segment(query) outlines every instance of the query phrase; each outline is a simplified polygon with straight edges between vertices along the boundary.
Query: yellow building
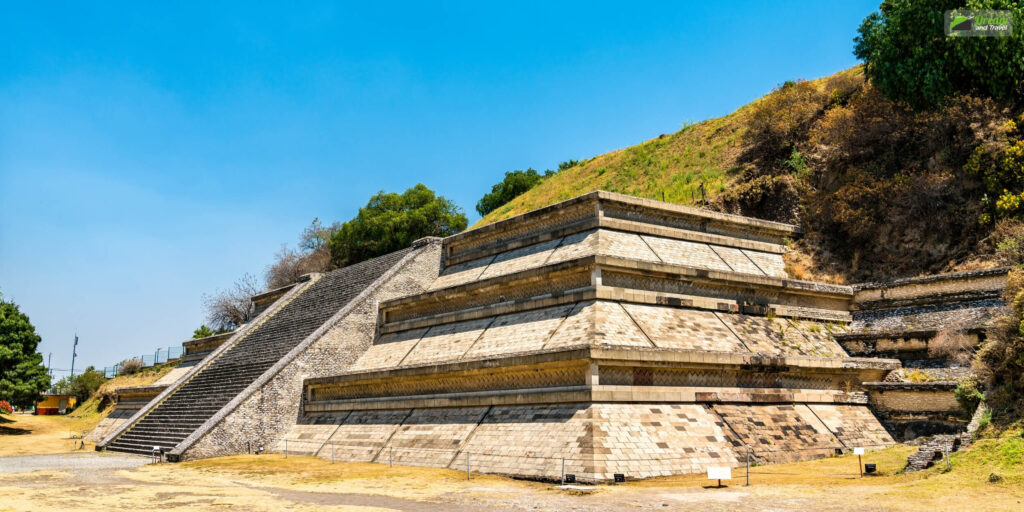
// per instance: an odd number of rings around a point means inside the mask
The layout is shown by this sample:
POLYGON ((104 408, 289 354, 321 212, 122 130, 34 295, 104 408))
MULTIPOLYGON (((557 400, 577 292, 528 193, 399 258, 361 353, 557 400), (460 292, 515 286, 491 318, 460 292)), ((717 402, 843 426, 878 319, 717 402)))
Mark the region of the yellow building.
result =
POLYGON ((76 404, 76 397, 72 395, 44 393, 42 397, 36 404, 36 414, 41 415, 46 415, 65 414, 73 409, 76 404))

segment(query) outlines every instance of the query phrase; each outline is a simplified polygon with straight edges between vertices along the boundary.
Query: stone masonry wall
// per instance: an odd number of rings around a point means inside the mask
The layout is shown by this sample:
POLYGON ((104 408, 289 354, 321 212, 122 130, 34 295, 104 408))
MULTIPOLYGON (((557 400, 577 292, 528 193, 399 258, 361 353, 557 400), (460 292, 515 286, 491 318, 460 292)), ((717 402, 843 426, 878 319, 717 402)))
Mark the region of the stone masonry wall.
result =
POLYGON ((346 370, 372 345, 377 318, 377 306, 378 302, 424 291, 437 277, 440 264, 441 246, 437 242, 426 245, 412 254, 402 267, 376 289, 372 290, 357 303, 350 305, 350 311, 322 336, 314 341, 267 382, 261 386, 191 446, 182 453, 181 460, 187 460, 241 453, 261 445, 269 449, 296 423, 300 415, 303 379, 308 378, 335 375, 346 370))
MULTIPOLYGON (((372 410, 304 418, 286 434, 288 453, 314 455, 332 460, 442 467, 465 470, 468 458, 472 471, 546 480, 559 480, 563 468, 583 482, 610 481, 616 472, 635 478, 702 473, 710 466, 741 467, 750 445, 752 461, 778 463, 829 456, 855 447, 880 448, 894 443, 866 406, 814 404, 775 405, 668 403, 567 403, 481 407, 372 410)), ((281 453, 287 446, 281 441, 272 450, 281 453)))
POLYGON ((910 413, 915 412, 935 412, 960 413, 960 408, 953 393, 946 390, 932 391, 912 391, 894 390, 892 391, 872 391, 869 395, 872 407, 885 412, 893 411, 910 413))

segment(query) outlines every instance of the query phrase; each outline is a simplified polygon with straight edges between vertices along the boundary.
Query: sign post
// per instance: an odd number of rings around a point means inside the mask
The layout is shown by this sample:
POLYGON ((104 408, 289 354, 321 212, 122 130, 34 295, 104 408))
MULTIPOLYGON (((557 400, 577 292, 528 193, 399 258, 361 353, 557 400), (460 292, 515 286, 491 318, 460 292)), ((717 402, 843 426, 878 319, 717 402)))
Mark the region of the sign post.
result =
POLYGON ((727 466, 722 466, 718 467, 707 467, 707 478, 710 480, 717 480, 718 483, 717 487, 721 488, 722 486, 721 480, 731 480, 731 468, 727 466))
POLYGON ((854 452, 858 457, 858 464, 860 475, 863 478, 863 467, 861 458, 864 453, 864 447, 855 447, 854 452))

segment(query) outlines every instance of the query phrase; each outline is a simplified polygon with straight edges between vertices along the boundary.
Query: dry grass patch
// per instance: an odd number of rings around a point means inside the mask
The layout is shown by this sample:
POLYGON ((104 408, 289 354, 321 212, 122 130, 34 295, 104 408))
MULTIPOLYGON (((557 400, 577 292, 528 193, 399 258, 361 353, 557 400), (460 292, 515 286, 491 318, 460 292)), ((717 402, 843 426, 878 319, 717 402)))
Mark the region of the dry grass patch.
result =
MULTIPOLYGON (((101 418, 98 414, 84 417, 60 416, 39 416, 18 414, 0 417, 0 456, 59 453, 73 451, 76 447, 72 435, 81 436, 83 431, 88 431, 95 427, 101 418)), ((94 444, 86 442, 85 450, 91 450, 94 444)))
POLYGON ((522 489, 542 489, 550 486, 539 483, 514 480, 497 476, 472 473, 472 479, 467 481, 465 472, 441 468, 402 466, 390 466, 374 463, 335 463, 316 457, 272 455, 244 455, 215 458, 183 463, 179 467, 196 473, 231 478, 240 478, 263 485, 315 492, 340 491, 364 494, 383 495, 412 499, 424 499, 480 486, 522 489))
MULTIPOLYGON (((946 471, 944 462, 924 471, 904 474, 906 458, 918 449, 911 446, 897 446, 865 454, 862 462, 877 464, 877 475, 860 477, 856 456, 848 455, 795 463, 751 467, 751 487, 743 487, 745 472, 743 468, 735 470, 727 492, 747 492, 763 498, 774 496, 813 498, 823 503, 847 502, 851 510, 872 510, 881 505, 887 509, 915 511, 926 510, 1024 510, 1024 440, 1017 435, 994 439, 980 440, 968 450, 953 454, 950 459, 954 471, 946 471), (999 475, 1000 481, 990 482, 989 477, 993 472, 999 475)), ((653 490, 675 487, 699 488, 709 484, 704 474, 659 478, 627 483, 624 487, 653 490)))

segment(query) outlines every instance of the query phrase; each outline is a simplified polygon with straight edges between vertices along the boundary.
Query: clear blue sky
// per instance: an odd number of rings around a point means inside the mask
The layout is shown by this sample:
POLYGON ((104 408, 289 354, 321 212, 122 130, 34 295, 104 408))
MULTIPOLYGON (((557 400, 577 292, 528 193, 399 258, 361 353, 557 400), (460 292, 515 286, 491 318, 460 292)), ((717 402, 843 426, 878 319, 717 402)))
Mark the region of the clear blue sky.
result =
POLYGON ((473 220, 475 202, 508 170, 530 167, 547 169, 566 159, 589 157, 678 130, 683 123, 726 114, 788 79, 820 77, 857 64, 850 50, 857 25, 880 1, 838 2, 674 3, 514 2, 498 6, 483 3, 279 3, 248 2, 151 5, 92 2, 7 4, 0 20, 0 292, 19 303, 37 327, 55 368, 68 369, 73 333, 81 334, 77 367, 110 365, 126 357, 181 343, 204 320, 200 298, 249 272, 260 276, 282 243, 292 244, 311 219, 346 220, 377 190, 400 191, 420 181, 461 205, 473 220))

